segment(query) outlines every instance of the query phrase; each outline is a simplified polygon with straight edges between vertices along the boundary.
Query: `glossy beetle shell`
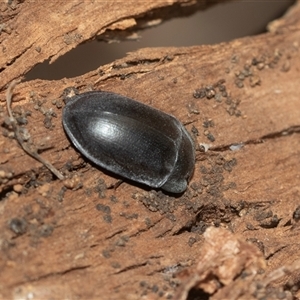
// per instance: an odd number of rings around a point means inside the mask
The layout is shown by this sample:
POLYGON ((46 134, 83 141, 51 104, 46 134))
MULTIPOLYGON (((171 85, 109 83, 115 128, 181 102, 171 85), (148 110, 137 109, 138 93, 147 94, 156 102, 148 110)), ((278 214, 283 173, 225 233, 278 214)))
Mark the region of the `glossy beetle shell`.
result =
POLYGON ((156 188, 160 188, 173 193, 181 193, 186 189, 188 181, 194 169, 195 157, 193 141, 183 125, 174 117, 144 104, 120 95, 108 92, 93 91, 74 96, 68 101, 63 111, 63 126, 70 139, 78 150, 85 156, 97 165, 126 178, 156 188))

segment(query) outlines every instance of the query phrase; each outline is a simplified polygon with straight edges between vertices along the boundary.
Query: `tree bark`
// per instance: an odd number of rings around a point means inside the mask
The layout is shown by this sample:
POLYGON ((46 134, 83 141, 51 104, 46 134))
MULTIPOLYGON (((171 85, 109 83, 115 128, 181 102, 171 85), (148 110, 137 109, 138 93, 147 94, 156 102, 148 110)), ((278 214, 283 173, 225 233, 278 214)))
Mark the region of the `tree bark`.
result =
POLYGON ((168 1, 123 3, 110 1, 97 3, 80 1, 48 2, 15 1, 0 5, 3 21, 0 43, 2 47, 0 82, 0 119, 1 125, 0 146, 0 252, 0 297, 8 299, 30 297, 59 299, 64 298, 95 299, 170 299, 192 299, 193 295, 207 299, 268 299, 299 297, 299 232, 300 125, 299 93, 300 63, 299 55, 300 21, 300 9, 299 2, 282 18, 270 24, 268 33, 216 45, 175 48, 147 48, 136 51, 123 58, 81 76, 54 81, 37 80, 19 83, 14 90, 12 108, 22 130, 26 129, 27 141, 31 148, 53 164, 67 179, 59 180, 43 165, 24 152, 14 137, 6 112, 6 88, 13 79, 19 78, 39 63, 49 58, 53 61, 79 44, 105 32, 109 29, 117 29, 125 32, 159 16, 165 19, 177 14, 187 14, 201 7, 197 1, 168 1), (186 193, 178 196, 168 195, 128 181, 118 185, 120 178, 94 166, 77 152, 64 133, 61 122, 64 91, 71 87, 81 91, 98 90, 112 91, 137 100, 175 116, 185 125, 195 141, 197 157, 194 173, 186 193))

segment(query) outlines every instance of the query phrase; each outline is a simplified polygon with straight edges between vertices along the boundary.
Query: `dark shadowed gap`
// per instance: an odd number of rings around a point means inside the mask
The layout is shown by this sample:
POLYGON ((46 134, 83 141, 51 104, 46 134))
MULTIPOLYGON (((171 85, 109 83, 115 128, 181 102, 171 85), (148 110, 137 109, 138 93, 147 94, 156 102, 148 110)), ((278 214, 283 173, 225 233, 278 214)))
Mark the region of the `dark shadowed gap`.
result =
POLYGON ((66 77, 75 77, 96 69, 100 66, 111 62, 119 58, 126 56, 126 53, 145 47, 191 46, 195 45, 212 44, 229 41, 233 39, 265 32, 267 24, 271 21, 283 15, 286 11, 295 1, 293 0, 267 0, 263 1, 259 0, 231 2, 216 5, 211 8, 204 11, 200 11, 189 17, 172 19, 155 27, 138 32, 140 39, 137 41, 124 41, 120 43, 116 43, 108 44, 104 42, 94 41, 83 44, 72 50, 61 57, 51 64, 47 61, 34 67, 25 77, 25 80, 41 79, 52 80, 57 80, 66 77))

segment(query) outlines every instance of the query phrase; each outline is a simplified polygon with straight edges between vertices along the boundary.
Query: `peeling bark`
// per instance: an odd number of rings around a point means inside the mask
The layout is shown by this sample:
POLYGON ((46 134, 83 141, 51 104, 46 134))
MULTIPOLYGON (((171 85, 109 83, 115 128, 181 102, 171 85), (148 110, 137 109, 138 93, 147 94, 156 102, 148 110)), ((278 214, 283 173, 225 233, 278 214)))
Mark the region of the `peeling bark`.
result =
POLYGON ((54 81, 36 80, 17 84, 13 97, 13 113, 23 131, 28 130, 28 142, 68 178, 63 181, 58 180, 42 164, 26 154, 16 141, 7 118, 5 103, 5 87, 13 78, 18 78, 38 63, 50 58, 54 60, 82 42, 104 33, 107 27, 127 31, 138 17, 140 21, 154 11, 163 17, 173 7, 189 5, 192 10, 201 4, 190 1, 152 2, 137 5, 132 2, 125 6, 111 2, 99 4, 74 2, 41 4, 29 1, 12 2, 14 10, 6 4, 0 4, 6 28, 1 30, 0 41, 4 55, 0 57, 1 70, 0 115, 1 128, 0 145, 0 246, 0 297, 8 299, 27 297, 31 292, 36 298, 129 299, 158 299, 162 298, 190 299, 194 293, 208 299, 291 299, 300 295, 297 289, 299 283, 298 252, 300 152, 299 69, 300 8, 298 3, 281 19, 270 24, 268 33, 217 45, 180 48, 153 48, 141 49, 82 76, 54 81), (73 147, 63 131, 61 120, 64 90, 72 86, 82 92, 93 89, 112 91, 132 98, 174 115, 184 124, 195 140, 197 155, 195 171, 187 192, 176 197, 126 181, 118 185, 120 178, 96 167, 81 156, 73 147), (231 268, 232 260, 223 259, 224 252, 216 250, 227 243, 234 243, 236 269, 231 268), (211 242, 215 260, 219 264, 200 269, 204 253, 208 253, 211 242), (22 25, 30 16, 44 22, 32 22, 27 26, 22 25), (99 21, 97 10, 106 12, 99 21), (257 284, 262 281, 266 283, 259 288, 257 284))

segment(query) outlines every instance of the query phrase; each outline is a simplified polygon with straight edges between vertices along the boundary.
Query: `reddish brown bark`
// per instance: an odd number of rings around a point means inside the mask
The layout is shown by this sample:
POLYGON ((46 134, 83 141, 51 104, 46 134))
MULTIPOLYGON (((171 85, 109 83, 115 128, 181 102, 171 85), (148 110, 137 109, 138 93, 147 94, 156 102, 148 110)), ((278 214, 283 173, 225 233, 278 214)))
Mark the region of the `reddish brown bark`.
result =
POLYGON ((51 57, 55 59, 80 43, 116 24, 122 24, 121 30, 128 28, 121 21, 144 16, 154 8, 158 14, 162 4, 157 2, 141 5, 93 4, 67 1, 64 5, 52 2, 42 7, 26 1, 16 4, 15 11, 3 6, 7 28, 0 36, 2 48, 1 99, 0 172, 1 193, 0 212, 0 269, 0 298, 24 297, 33 294, 36 298, 127 299, 156 299, 172 295, 177 299, 185 299, 192 288, 198 294, 200 289, 211 299, 275 299, 281 297, 299 296, 298 240, 300 157, 300 115, 298 94, 300 73, 299 44, 300 33, 299 18, 300 10, 298 2, 285 17, 271 25, 268 33, 217 45, 182 48, 155 48, 138 50, 121 59, 82 76, 55 81, 37 80, 18 84, 14 92, 13 112, 29 122, 25 126, 30 134, 30 143, 45 158, 69 178, 64 181, 57 180, 45 167, 25 153, 14 138, 6 119, 5 86, 40 62, 51 57), (128 182, 122 183, 117 189, 113 188, 119 178, 98 169, 83 158, 71 145, 64 132, 61 123, 63 92, 66 87, 74 87, 83 92, 91 89, 113 91, 130 97, 174 115, 185 124, 197 144, 197 158, 194 175, 187 191, 177 198, 128 182), (22 25, 33 9, 36 13, 37 21, 27 26, 22 25), (101 21, 95 23, 94 11, 101 10, 107 12, 101 21), (63 32, 57 32, 58 25, 51 30, 45 19, 46 14, 50 24, 62 24, 63 32), (199 144, 210 144, 210 149, 205 153, 199 150, 199 144), (215 265, 209 263, 210 244, 215 265), (230 245, 227 258, 222 245, 230 245), (206 227, 217 227, 211 230, 202 235, 206 227), (234 144, 240 145, 236 151, 231 150, 234 144), (78 26, 80 18, 88 21, 78 26), (205 98, 194 98, 204 92, 205 98))

